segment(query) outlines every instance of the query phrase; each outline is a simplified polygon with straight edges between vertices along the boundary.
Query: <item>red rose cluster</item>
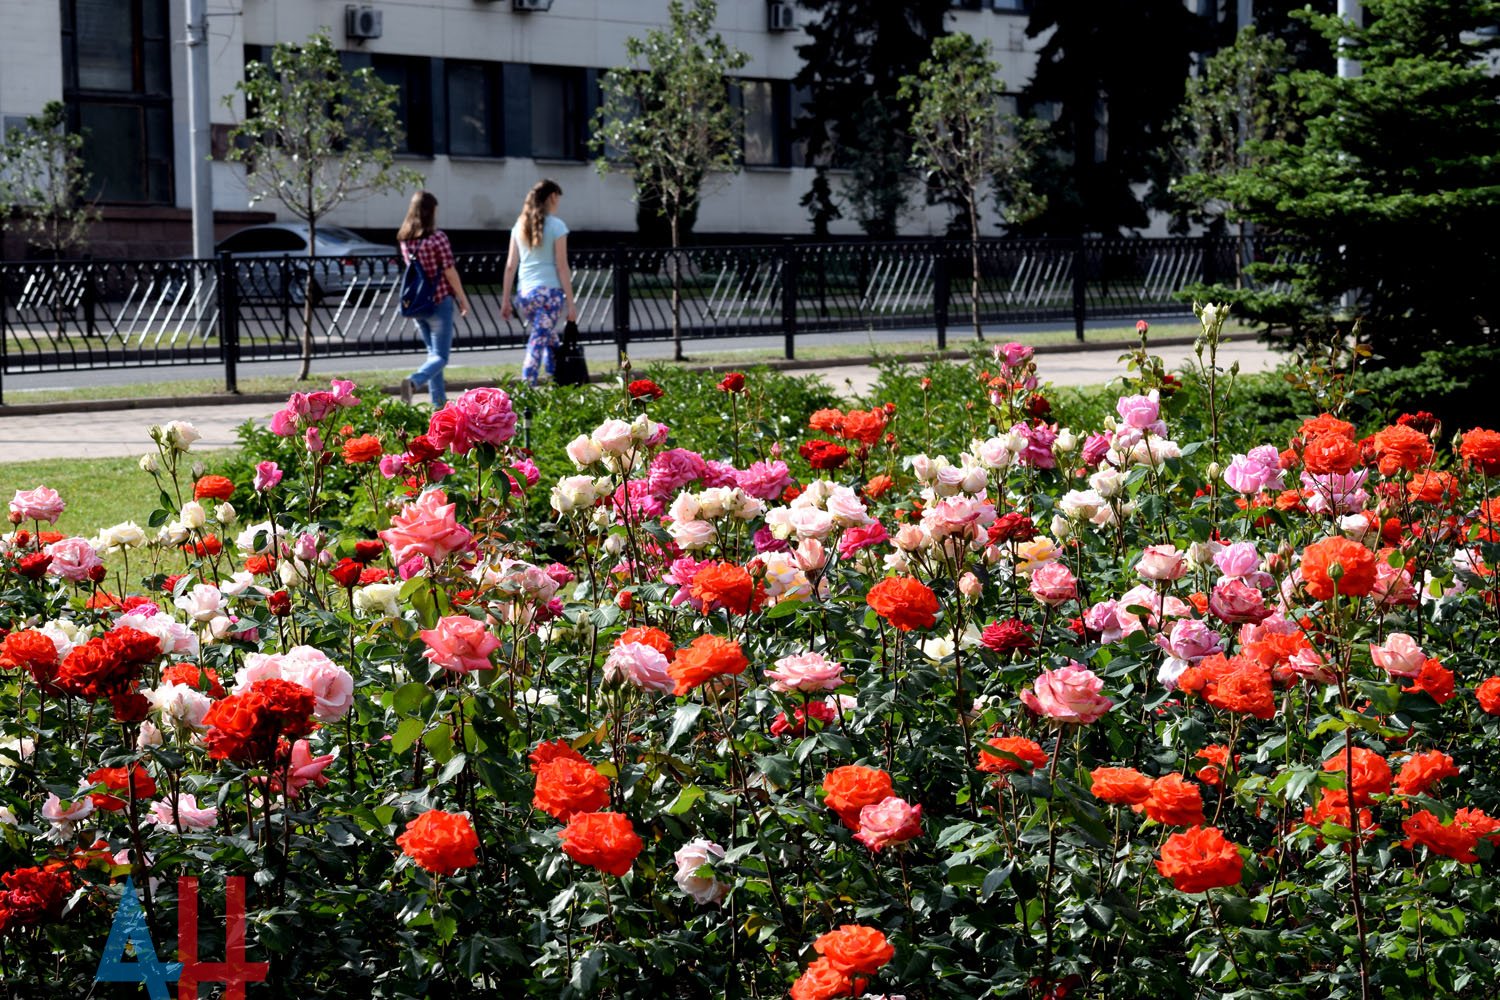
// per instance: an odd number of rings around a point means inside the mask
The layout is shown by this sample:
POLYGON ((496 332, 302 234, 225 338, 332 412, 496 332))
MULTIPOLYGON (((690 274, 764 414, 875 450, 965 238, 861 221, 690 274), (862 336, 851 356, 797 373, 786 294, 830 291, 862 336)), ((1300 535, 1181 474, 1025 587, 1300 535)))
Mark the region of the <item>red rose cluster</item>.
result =
POLYGON ((237 692, 213 704, 203 720, 207 730, 204 740, 211 758, 229 760, 245 766, 253 766, 267 763, 277 754, 282 738, 294 739, 307 735, 312 729, 311 716, 317 702, 313 692, 299 684, 277 678, 268 678, 256 682, 244 692, 237 692))

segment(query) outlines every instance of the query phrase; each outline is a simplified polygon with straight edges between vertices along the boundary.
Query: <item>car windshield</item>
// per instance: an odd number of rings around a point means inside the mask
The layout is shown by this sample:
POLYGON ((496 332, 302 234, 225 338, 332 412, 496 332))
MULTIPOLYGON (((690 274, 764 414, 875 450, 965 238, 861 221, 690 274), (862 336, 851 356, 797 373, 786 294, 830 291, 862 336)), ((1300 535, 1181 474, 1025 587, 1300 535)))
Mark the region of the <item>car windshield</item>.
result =
POLYGON ((317 232, 319 238, 331 242, 347 244, 366 242, 351 230, 336 226, 320 226, 317 232))

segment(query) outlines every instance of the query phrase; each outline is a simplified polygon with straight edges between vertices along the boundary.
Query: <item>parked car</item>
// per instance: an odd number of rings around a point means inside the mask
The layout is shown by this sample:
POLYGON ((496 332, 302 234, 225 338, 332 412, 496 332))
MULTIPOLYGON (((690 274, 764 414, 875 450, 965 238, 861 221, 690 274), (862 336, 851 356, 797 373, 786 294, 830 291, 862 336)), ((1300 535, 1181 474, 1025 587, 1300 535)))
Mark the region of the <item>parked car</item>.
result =
MULTIPOLYGON (((305 295, 309 227, 303 222, 261 224, 240 230, 216 244, 216 253, 229 253, 236 262, 240 295, 257 299, 286 299, 299 304, 305 295)), ((396 247, 373 243, 344 228, 332 225, 320 225, 316 230, 313 284, 314 303, 331 295, 341 295, 354 286, 393 281, 399 273, 399 254, 396 247)))

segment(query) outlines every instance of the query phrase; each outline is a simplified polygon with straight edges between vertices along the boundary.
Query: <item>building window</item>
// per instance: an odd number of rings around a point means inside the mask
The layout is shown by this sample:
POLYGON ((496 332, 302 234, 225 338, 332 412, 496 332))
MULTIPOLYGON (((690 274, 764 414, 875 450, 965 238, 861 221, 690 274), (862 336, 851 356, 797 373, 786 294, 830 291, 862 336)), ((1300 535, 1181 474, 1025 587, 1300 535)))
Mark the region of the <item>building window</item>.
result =
POLYGON ((743 79, 736 82, 731 92, 731 101, 738 104, 743 114, 743 161, 746 166, 791 167, 790 125, 791 121, 791 95, 789 83, 783 80, 761 80, 743 79))
POLYGON ((486 157, 502 156, 504 151, 501 109, 501 68, 499 64, 459 62, 450 61, 447 65, 448 149, 450 155, 486 157))
POLYGON ((404 129, 404 137, 396 152, 429 157, 433 152, 432 89, 432 67, 430 58, 378 54, 371 57, 370 64, 376 76, 398 90, 397 117, 404 129))
POLYGON ((169 29, 167 0, 62 0, 63 97, 68 109, 70 127, 88 134, 82 157, 91 176, 92 196, 107 204, 170 204, 174 203, 169 29))
POLYGON ((587 103, 585 99, 586 74, 584 69, 575 67, 531 66, 531 156, 542 159, 584 160, 587 156, 587 103))

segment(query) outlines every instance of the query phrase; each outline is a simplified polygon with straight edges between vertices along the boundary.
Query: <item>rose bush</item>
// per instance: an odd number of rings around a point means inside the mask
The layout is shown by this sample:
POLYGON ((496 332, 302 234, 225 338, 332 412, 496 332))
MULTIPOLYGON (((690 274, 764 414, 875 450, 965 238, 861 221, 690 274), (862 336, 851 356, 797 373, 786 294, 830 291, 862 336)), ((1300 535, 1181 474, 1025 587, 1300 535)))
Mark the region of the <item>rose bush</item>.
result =
MULTIPOLYGON (((1235 378, 1215 366, 1219 319, 1209 316, 1197 367, 1173 378, 1142 350, 1106 405, 1048 389, 1024 345, 918 376, 889 369, 866 405, 839 410, 821 389, 769 375, 624 377, 612 390, 470 390, 437 414, 366 398, 348 383, 296 396, 214 472, 193 468, 189 424, 153 429, 159 508, 85 538, 52 531, 68 500, 38 483, 19 484, 0 548, 0 965, 12 996, 87 994, 127 875, 133 877, 159 952, 171 958, 178 875, 195 877, 212 900, 232 875, 247 878, 250 957, 269 963, 267 997, 588 996, 1486 996, 1496 991, 1500 703, 1497 436, 1487 428, 1444 428, 1420 414, 1367 421, 1341 375, 1297 422, 1261 429, 1234 417, 1235 378)), ((223 954, 206 917, 202 956, 223 954)))

